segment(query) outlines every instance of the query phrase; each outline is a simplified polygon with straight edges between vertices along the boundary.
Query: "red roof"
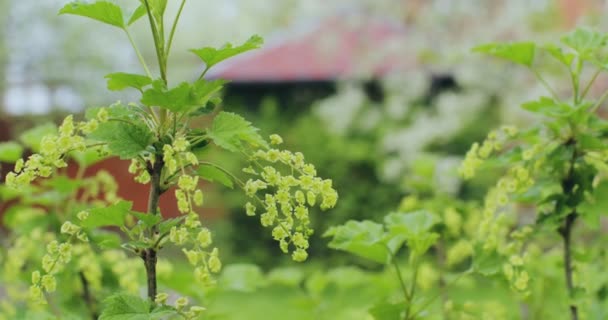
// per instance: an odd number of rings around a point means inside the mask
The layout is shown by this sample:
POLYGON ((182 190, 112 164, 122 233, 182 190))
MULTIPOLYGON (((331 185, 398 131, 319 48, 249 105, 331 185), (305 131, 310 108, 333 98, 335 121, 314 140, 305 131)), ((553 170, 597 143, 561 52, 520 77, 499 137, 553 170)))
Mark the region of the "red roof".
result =
POLYGON ((367 65, 366 75, 382 75, 391 70, 405 66, 404 58, 394 53, 383 52, 382 48, 387 48, 403 42, 405 38, 405 28, 401 25, 378 19, 347 16, 339 18, 332 18, 302 31, 289 33, 279 39, 271 39, 263 48, 247 53, 217 65, 210 74, 210 78, 221 78, 239 82, 268 82, 333 80, 357 77, 367 65))

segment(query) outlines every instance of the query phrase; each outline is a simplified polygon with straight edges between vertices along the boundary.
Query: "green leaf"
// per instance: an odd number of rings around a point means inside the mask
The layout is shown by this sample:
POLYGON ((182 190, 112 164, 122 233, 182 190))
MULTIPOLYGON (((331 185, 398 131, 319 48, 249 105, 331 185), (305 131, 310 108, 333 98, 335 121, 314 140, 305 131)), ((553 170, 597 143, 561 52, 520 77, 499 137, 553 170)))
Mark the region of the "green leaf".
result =
POLYGON ((259 48, 263 43, 263 39, 259 36, 255 35, 250 38, 243 44, 239 46, 234 47, 232 44, 228 43, 219 49, 211 47, 207 47, 199 49, 195 49, 189 50, 198 56, 205 64, 207 69, 208 69, 220 62, 227 59, 247 51, 259 48))
POLYGON ((229 175, 223 171, 213 166, 209 165, 202 165, 197 169, 197 174, 204 179, 211 182, 218 182, 229 188, 233 189, 233 182, 229 175))
POLYGON ((0 143, 0 161, 4 162, 13 163, 22 158, 22 155, 24 150, 23 146, 18 143, 11 141, 5 142, 0 143))
POLYGON ((181 221, 185 219, 185 216, 181 216, 176 218, 167 219, 163 221, 159 224, 158 229, 160 234, 164 234, 170 231, 170 230, 173 226, 177 226, 181 221))
POLYGON ((150 227, 151 227, 159 223, 162 219, 163 218, 159 215, 155 215, 146 213, 136 212, 132 212, 130 213, 145 225, 145 226, 150 227))
POLYGON ((563 117, 567 116, 575 110, 567 104, 557 102, 553 99, 548 97, 541 97, 539 100, 527 102, 522 104, 522 108, 532 112, 541 114, 546 116, 555 118, 558 117, 563 117))
POLYGON ((600 226, 600 219, 602 215, 608 214, 608 181, 603 181, 594 188, 590 198, 582 202, 577 209, 581 216, 588 226, 594 229, 598 229, 600 226))
POLYGON ((184 82, 169 91, 161 80, 157 80, 152 83, 153 87, 145 91, 144 92, 141 101, 145 106, 156 106, 167 109, 173 112, 185 112, 191 107, 190 100, 190 93, 191 89, 190 84, 184 82))
POLYGON ((483 244, 480 243, 475 246, 474 250, 473 259, 473 270, 481 274, 486 276, 493 275, 501 271, 503 260, 499 253, 494 250, 486 250, 483 248, 483 244))
POLYGON ((403 319, 402 313, 404 312, 406 305, 405 301, 398 303, 392 303, 385 301, 377 303, 369 309, 369 313, 373 316, 373 319, 378 320, 399 320, 403 319))
POLYGON ((236 152, 243 149, 243 141, 254 147, 267 147, 267 143, 258 133, 259 129, 252 126, 251 123, 240 116, 236 114, 227 112, 220 112, 215 118, 207 133, 214 143, 220 147, 233 152, 236 152))
POLYGON ((52 123, 45 123, 47 124, 40 125, 28 130, 21 134, 19 138, 20 142, 25 146, 29 148, 35 152, 40 152, 40 144, 43 137, 49 135, 53 134, 57 134, 57 126, 52 123))
POLYGON ((261 269, 257 265, 247 264, 236 264, 225 267, 219 280, 219 285, 222 289, 243 292, 252 292, 262 286, 265 282, 264 276, 261 269))
POLYGON ((391 233, 398 233, 402 234, 408 238, 416 237, 428 232, 437 223, 437 219, 433 215, 426 211, 416 211, 407 213, 399 212, 391 213, 385 217, 384 222, 391 233))
POLYGON ((89 237, 93 243, 97 244, 98 247, 102 249, 117 249, 121 247, 122 241, 121 237, 117 233, 113 232, 103 231, 105 230, 98 229, 93 232, 89 233, 89 237))
POLYGON ((148 0, 148 4, 149 4, 152 15, 157 24, 161 24, 160 23, 163 18, 167 5, 167 0, 148 0))
POLYGON ((172 308, 165 306, 159 306, 150 311, 150 301, 134 295, 124 294, 117 294, 111 296, 104 300, 104 308, 98 320, 145 320, 160 319, 174 315, 178 313, 172 308))
POLYGON ((608 37, 606 34, 601 33, 587 29, 583 28, 578 28, 562 38, 561 41, 568 46, 577 52, 583 59, 587 59, 591 58, 596 51, 606 45, 608 37))
POLYGON ((570 68, 573 61, 575 57, 575 54, 571 52, 564 52, 564 50, 558 46, 553 44, 548 44, 542 47, 552 56, 563 64, 569 68, 570 68))
POLYGON ((213 102, 214 99, 219 98, 219 94, 223 87, 226 82, 225 80, 217 80, 209 81, 202 79, 195 82, 192 86, 190 97, 191 99, 191 105, 199 107, 192 111, 198 113, 204 112, 209 101, 213 102))
POLYGON ((147 127, 138 123, 133 122, 117 121, 111 120, 105 123, 101 123, 97 129, 89 135, 90 139, 106 143, 111 153, 118 156, 122 159, 130 159, 135 157, 141 152, 145 150, 153 142, 153 135, 147 127))
POLYGON ((123 226, 126 215, 130 212, 132 206, 131 202, 124 201, 120 201, 113 205, 107 207, 90 209, 88 218, 82 221, 81 225, 86 228, 94 228, 106 226, 123 226))
POLYGON ((72 14, 86 17, 123 29, 125 28, 125 25, 122 10, 118 5, 108 1, 97 1, 92 3, 88 3, 80 1, 74 1, 64 6, 59 12, 59 14, 72 14))
POLYGON ((331 227, 323 236, 325 237, 332 236, 333 238, 328 245, 330 248, 349 252, 356 255, 382 264, 386 264, 390 262, 393 255, 403 243, 404 238, 394 237, 390 237, 385 233, 382 225, 368 220, 362 221, 354 221, 352 220, 343 225, 331 227))
POLYGON ((486 44, 473 48, 473 51, 487 54, 504 59, 520 64, 530 67, 534 60, 536 45, 532 42, 517 42, 513 43, 492 43, 486 44))
POLYGON ((142 75, 125 73, 120 72, 118 73, 112 73, 105 76, 106 79, 108 79, 107 84, 108 89, 112 91, 118 91, 123 90, 130 87, 142 91, 142 88, 152 83, 152 79, 147 76, 142 75))
POLYGON ((131 25, 141 18, 147 14, 147 12, 146 8, 144 4, 142 4, 136 8, 129 19, 128 23, 126 24, 129 26, 131 25))

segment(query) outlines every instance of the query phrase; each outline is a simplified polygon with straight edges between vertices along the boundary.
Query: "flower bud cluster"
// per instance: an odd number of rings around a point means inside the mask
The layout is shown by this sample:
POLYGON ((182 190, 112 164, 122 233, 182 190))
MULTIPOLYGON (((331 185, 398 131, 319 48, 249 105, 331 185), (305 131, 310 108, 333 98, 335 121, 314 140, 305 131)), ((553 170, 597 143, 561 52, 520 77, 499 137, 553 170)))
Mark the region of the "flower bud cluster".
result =
MULTIPOLYGON (((247 215, 254 216, 259 206, 262 212, 260 216, 261 224, 265 227, 272 227, 272 235, 284 253, 289 253, 292 245, 292 259, 296 261, 303 261, 307 259, 308 239, 313 232, 310 226, 309 209, 318 204, 320 208, 324 210, 334 207, 338 199, 338 193, 332 186, 332 181, 328 179, 324 180, 318 177, 314 166, 305 162, 303 153, 293 153, 287 150, 269 149, 267 150, 258 150, 251 155, 251 161, 256 167, 245 168, 243 172, 256 176, 247 181, 244 186, 245 194, 253 200, 248 202, 245 207, 247 215), (279 167, 284 167, 287 173, 283 173, 279 167), (261 165, 265 162, 269 165, 261 165)), ((282 142, 279 136, 273 135, 271 139, 271 144, 278 144, 282 142)))
POLYGON ((72 251, 73 247, 69 240, 65 242, 61 243, 56 240, 52 240, 46 247, 47 252, 42 259, 42 271, 37 270, 32 273, 32 284, 30 287, 30 297, 34 302, 43 303, 45 302, 43 295, 44 292, 54 292, 56 289, 56 279, 55 275, 63 269, 72 259, 72 251))
MULTIPOLYGON (((190 303, 188 298, 184 297, 179 297, 175 302, 174 308, 187 320, 199 319, 202 314, 206 309, 206 308, 198 306, 190 306, 187 311, 186 308, 190 303)), ((167 300, 169 296, 167 293, 163 293, 161 292, 156 295, 155 299, 155 303, 162 305, 167 305, 167 300)))
POLYGON ((476 172, 483 163, 486 160, 495 152, 502 150, 506 141, 510 138, 512 138, 516 136, 518 132, 517 128, 512 126, 505 126, 498 130, 491 131, 488 135, 485 141, 480 144, 476 142, 467 153, 463 162, 459 170, 459 174, 465 179, 469 179, 473 178, 476 172))
POLYGON ((42 139, 39 152, 30 156, 26 161, 19 159, 15 164, 14 172, 10 172, 6 177, 6 184, 10 187, 17 189, 27 186, 38 177, 49 177, 56 168, 63 168, 67 166, 64 158, 66 154, 72 151, 84 151, 86 147, 85 142, 84 135, 92 131, 98 125, 98 120, 94 119, 88 122, 74 122, 72 115, 68 115, 64 120, 58 130, 57 134, 46 136, 42 139))

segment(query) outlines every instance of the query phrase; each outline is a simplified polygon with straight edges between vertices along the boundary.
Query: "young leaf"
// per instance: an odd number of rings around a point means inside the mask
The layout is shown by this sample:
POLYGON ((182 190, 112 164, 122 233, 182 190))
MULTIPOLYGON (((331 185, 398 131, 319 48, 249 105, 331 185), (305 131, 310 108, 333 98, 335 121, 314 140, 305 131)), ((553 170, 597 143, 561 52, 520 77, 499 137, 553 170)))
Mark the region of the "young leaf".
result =
POLYGON ((207 47, 199 49, 191 49, 190 51, 197 55, 205 64, 207 69, 208 69, 220 62, 234 56, 247 51, 259 48, 263 43, 263 39, 259 36, 255 35, 250 38, 243 44, 239 46, 234 47, 229 42, 219 49, 211 47, 207 47))
POLYGON ((550 117, 563 117, 568 115, 575 110, 569 106, 569 105, 557 102, 553 99, 548 97, 542 97, 536 101, 532 101, 522 104, 522 108, 531 112, 538 113, 550 117))
POLYGON ((72 14, 86 17, 123 29, 125 28, 125 25, 122 10, 118 5, 108 1, 97 1, 92 3, 88 3, 80 1, 74 1, 64 6, 59 12, 61 14, 72 14))
POLYGON ((112 73, 105 76, 107 80, 107 86, 109 90, 114 91, 118 91, 123 90, 130 87, 142 91, 142 88, 152 83, 152 79, 146 76, 142 75, 133 74, 118 72, 120 73, 112 73))
POLYGON ((404 238, 394 237, 390 237, 385 233, 382 225, 369 221, 354 221, 352 220, 343 225, 331 227, 323 236, 325 237, 332 236, 333 238, 328 245, 330 248, 349 252, 358 256, 383 264, 390 263, 392 256, 403 243, 404 238))
POLYGON ((220 112, 215 118, 207 133, 214 143, 220 147, 230 151, 235 152, 243 148, 243 141, 255 147, 262 146, 266 147, 267 145, 266 141, 258 134, 258 129, 250 125, 252 124, 237 114, 226 112, 220 112))
POLYGON ((578 28, 561 39, 562 42, 577 52, 583 59, 587 59, 591 57, 593 53, 602 47, 605 46, 608 38, 608 35, 587 29, 582 28, 578 28))
POLYGON ((501 256, 494 250, 486 250, 483 248, 483 244, 477 244, 475 247, 473 257, 473 270, 481 274, 486 276, 493 275, 499 272, 502 268, 503 260, 501 256))
POLYGON ((136 21, 147 14, 147 12, 146 8, 144 4, 139 5, 136 9, 132 14, 127 23, 127 26, 129 26, 136 22, 136 21))
MULTIPOLYGON (((207 81, 207 80, 202 79, 195 82, 192 87, 191 92, 191 96, 192 104, 196 106, 205 108, 209 101, 217 97, 219 93, 223 88, 226 81, 222 80, 207 81)), ((201 112, 200 108, 197 108, 196 112, 201 112)))
POLYGON ((145 226, 150 227, 151 227, 159 223, 162 219, 161 215, 156 215, 139 212, 134 212, 129 213, 132 215, 142 222, 145 226))
POLYGON ((390 232, 396 234, 402 234, 407 238, 414 238, 429 232, 436 222, 436 218, 428 212, 424 211, 418 211, 414 212, 406 213, 399 212, 391 213, 385 217, 385 223, 390 232))
POLYGON ((150 301, 143 299, 138 296, 126 294, 115 294, 104 300, 104 308, 98 320, 142 320, 161 319, 175 315, 178 313, 173 309, 165 306, 160 306, 150 310, 150 301))
POLYGON ((24 149, 21 145, 15 142, 11 141, 9 142, 4 142, 0 143, 0 161, 5 162, 13 163, 20 159, 21 159, 24 149))
POLYGON ((405 317, 401 314, 405 311, 406 302, 404 301, 397 303, 392 303, 387 301, 383 301, 375 304, 370 308, 369 312, 373 317, 373 319, 378 320, 400 320, 405 317))
POLYGON ((581 203, 577 209, 588 226, 593 229, 597 229, 601 226, 600 223, 600 219, 602 215, 608 215, 608 181, 602 181, 598 186, 594 188, 593 192, 590 199, 581 203))
POLYGON ((124 222, 125 217, 130 211, 132 206, 131 202, 124 201, 120 201, 113 205, 107 207, 97 208, 91 209, 89 215, 86 219, 82 221, 81 225, 86 228, 95 228, 105 226, 122 226, 124 222))
POLYGON ((120 121, 111 121, 100 124, 98 128, 88 136, 90 138, 101 142, 105 142, 112 153, 118 156, 122 159, 130 159, 136 156, 150 145, 153 139, 153 136, 149 129, 145 126, 137 123, 131 123, 120 121))
POLYGON ((165 220, 159 224, 158 229, 160 234, 165 234, 163 233, 169 232, 172 227, 177 225, 185 219, 185 216, 181 216, 179 217, 165 220))
POLYGON ((492 43, 486 44, 473 48, 474 52, 484 53, 508 60, 520 64, 530 67, 534 60, 536 45, 532 42, 518 42, 514 43, 492 43))
POLYGON ((227 187, 232 189, 234 185, 232 179, 223 171, 213 166, 207 165, 202 165, 197 169, 197 174, 204 179, 211 182, 218 182, 222 184, 227 187))
POLYGON ((157 24, 160 24, 163 18, 167 5, 167 0, 148 0, 148 4, 149 4, 152 15, 157 24))
POLYGON ((183 82, 176 87, 169 90, 165 88, 161 80, 157 80, 152 83, 153 87, 145 91, 144 92, 141 101, 145 106, 156 106, 170 110, 173 112, 185 112, 191 107, 190 100, 190 93, 191 89, 190 84, 183 82))

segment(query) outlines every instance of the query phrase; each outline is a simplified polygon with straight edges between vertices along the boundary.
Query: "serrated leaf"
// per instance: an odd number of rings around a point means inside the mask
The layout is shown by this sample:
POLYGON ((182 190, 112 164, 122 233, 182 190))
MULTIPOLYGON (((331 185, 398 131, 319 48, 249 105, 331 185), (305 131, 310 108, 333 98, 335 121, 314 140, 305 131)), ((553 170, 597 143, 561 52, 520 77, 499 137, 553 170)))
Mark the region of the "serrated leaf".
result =
POLYGON ((483 248, 483 244, 477 244, 474 249, 473 259, 473 263, 472 267, 474 271, 486 276, 493 275, 497 273, 501 270, 503 262, 503 258, 494 250, 486 250, 483 248))
POLYGON ((226 173, 219 169, 213 166, 209 165, 202 165, 197 169, 197 174, 204 179, 211 182, 218 182, 231 189, 234 187, 232 179, 226 173))
POLYGON ((114 91, 118 91, 123 90, 127 88, 134 88, 140 91, 146 86, 152 84, 152 79, 147 76, 142 75, 117 72, 119 73, 112 73, 105 76, 107 80, 107 86, 109 90, 114 91))
POLYGON ((142 4, 136 8, 129 19, 127 23, 128 26, 132 25, 134 23, 142 17, 146 15, 148 13, 144 4, 142 4))
POLYGON ((190 84, 183 82, 176 87, 171 89, 166 89, 160 80, 153 81, 153 87, 144 91, 141 100, 142 104, 149 106, 156 106, 167 109, 173 112, 184 112, 191 107, 190 102, 190 94, 191 88, 190 84))
POLYGON ((571 52, 566 52, 561 48, 553 44, 549 44, 542 47, 552 56, 563 64, 568 67, 570 67, 575 57, 575 54, 571 52))
POLYGON ((437 219, 433 215, 426 211, 416 211, 414 212, 397 212, 391 213, 385 217, 384 221, 390 232, 400 233, 409 238, 419 236, 430 231, 431 228, 437 223, 437 219))
POLYGON ((0 161, 3 162, 13 163, 22 158, 22 156, 24 149, 22 145, 13 141, 5 142, 0 143, 0 161))
POLYGON ((205 64, 207 69, 208 69, 220 62, 244 52, 259 48, 263 43, 263 39, 259 36, 255 35, 250 38, 243 44, 235 47, 229 43, 218 49, 211 47, 207 47, 199 49, 191 49, 190 51, 197 55, 205 64))
POLYGON ((532 42, 516 42, 512 43, 492 43, 486 44, 473 48, 473 51, 487 54, 504 59, 520 64, 530 67, 534 60, 536 45, 532 42))
POLYGON ((106 207, 100 208, 96 208, 89 210, 89 214, 88 218, 82 221, 81 225, 86 228, 94 228, 106 226, 123 226, 126 215, 130 212, 132 206, 132 202, 123 201, 119 201, 118 203, 106 207))
POLYGON ((333 237, 331 241, 328 245, 331 249, 343 250, 364 258, 383 264, 390 263, 392 256, 403 243, 406 238, 390 237, 386 234, 382 225, 368 220, 362 221, 354 221, 352 220, 343 225, 331 227, 323 236, 326 237, 330 236, 333 237))
POLYGON ((258 133, 259 129, 252 126, 251 123, 240 116, 236 114, 227 112, 221 112, 215 117, 211 127, 208 131, 208 135, 216 145, 229 151, 236 152, 243 149, 243 142, 255 147, 267 146, 266 142, 258 133))
POLYGON ((162 219, 163 218, 159 215, 147 214, 149 213, 135 212, 136 211, 130 213, 145 225, 145 226, 150 227, 151 227, 159 223, 162 219))
POLYGON ((548 97, 541 97, 539 100, 527 102, 522 104, 522 108, 526 110, 544 115, 550 117, 563 117, 567 116, 575 110, 566 104, 557 102, 553 99, 548 97))
POLYGON ((194 112, 200 113, 209 108, 205 108, 209 102, 213 102, 212 100, 219 98, 218 94, 219 94, 223 87, 226 81, 222 80, 217 80, 209 81, 202 79, 195 82, 192 86, 190 96, 192 105, 197 107, 194 112))
POLYGON ((590 197, 587 201, 583 201, 577 208, 577 210, 580 214, 582 218, 590 228, 597 229, 600 227, 600 219, 602 215, 608 214, 608 181, 603 181, 593 189, 593 192, 590 197))
POLYGON ((146 126, 135 123, 130 123, 122 121, 115 121, 111 120, 107 122, 99 124, 98 128, 88 136, 90 139, 106 143, 111 153, 123 159, 130 159, 135 157, 141 152, 145 150, 153 142, 153 135, 146 126))
POLYGON ((103 231, 105 230, 98 229, 88 235, 92 243, 96 243, 99 248, 104 249, 117 249, 121 247, 122 240, 119 235, 113 232, 103 231))
POLYGON ((175 218, 167 219, 163 221, 159 224, 158 229, 160 234, 164 234, 170 231, 170 230, 173 226, 177 226, 180 223, 185 219, 185 216, 175 218))
POLYGON ((59 12, 61 14, 71 14, 90 18, 119 28, 124 29, 125 25, 122 10, 118 5, 108 1, 99 1, 88 3, 81 1, 74 1, 64 6, 59 12))
POLYGON ((404 312, 406 305, 405 301, 398 303, 392 303, 385 301, 377 303, 369 309, 369 313, 373 316, 373 319, 378 320, 399 320, 403 319, 402 313, 404 312))
POLYGON ((57 126, 52 123, 45 123, 47 124, 40 125, 26 131, 20 135, 19 140, 25 146, 29 148, 35 152, 40 152, 40 144, 43 137, 48 135, 57 133, 57 126))
POLYGON ((565 36, 560 40, 565 44, 574 50, 584 59, 590 58, 593 54, 598 49, 606 45, 608 37, 606 34, 601 33, 587 29, 583 28, 578 28, 565 36))
POLYGON ((159 319, 178 314, 174 309, 167 306, 158 306, 151 310, 150 309, 150 301, 134 295, 124 294, 117 294, 104 299, 104 308, 98 320, 146 320, 159 319))

